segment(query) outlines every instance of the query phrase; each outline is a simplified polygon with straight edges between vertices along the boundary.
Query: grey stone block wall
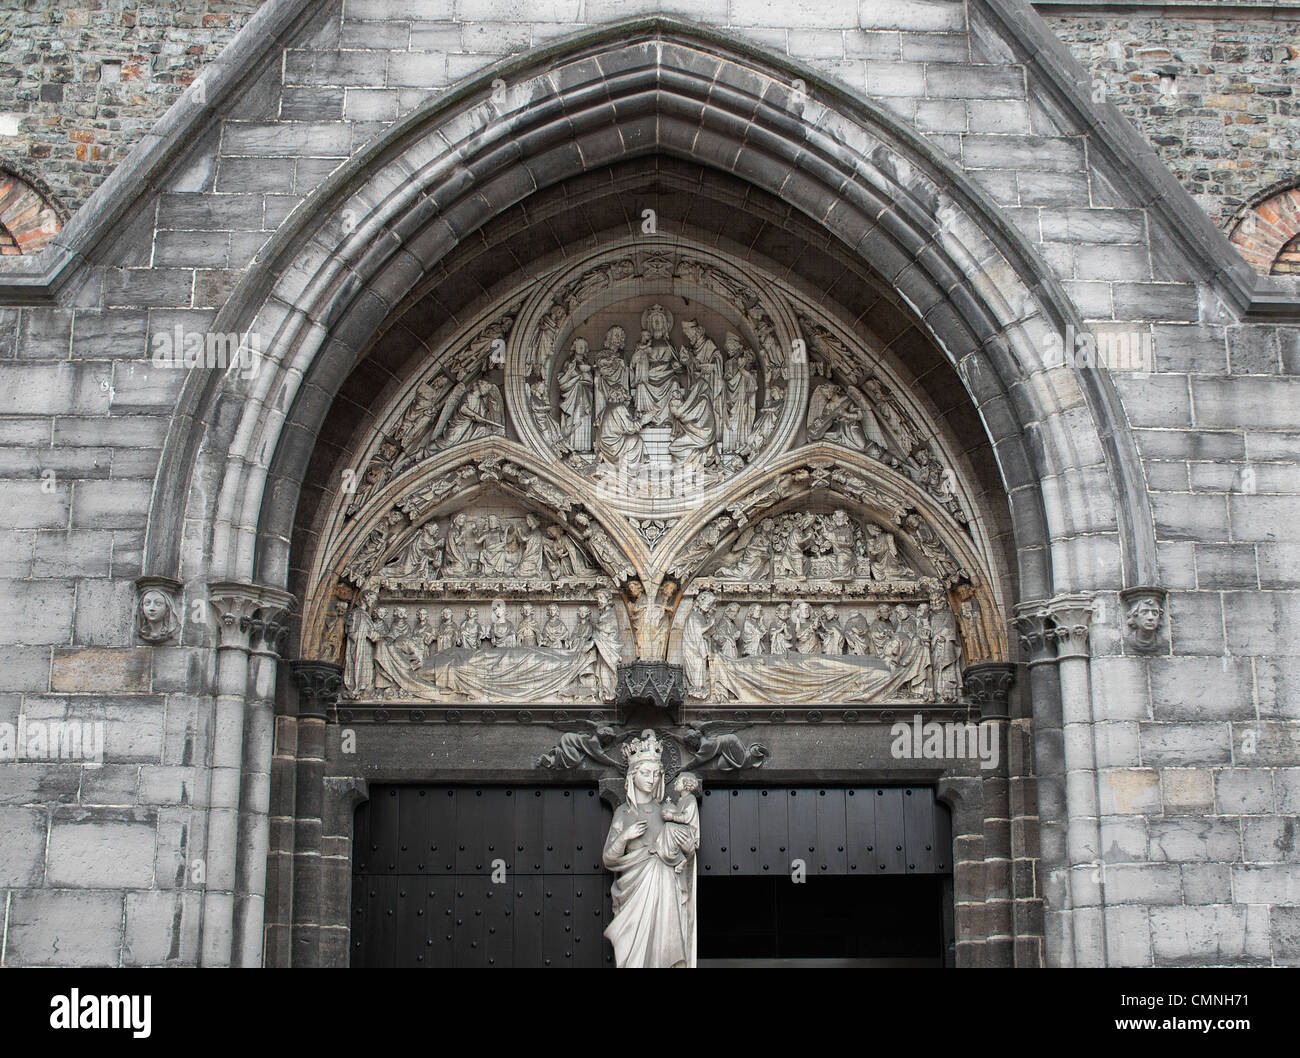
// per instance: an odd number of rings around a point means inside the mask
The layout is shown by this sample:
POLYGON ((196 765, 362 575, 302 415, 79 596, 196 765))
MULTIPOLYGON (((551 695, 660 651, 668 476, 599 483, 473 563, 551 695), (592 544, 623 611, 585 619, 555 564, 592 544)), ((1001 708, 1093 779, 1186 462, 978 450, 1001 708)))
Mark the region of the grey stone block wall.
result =
MULTIPOLYGON (((1088 325, 1150 340, 1156 371, 1110 373, 1141 456, 1154 512, 1161 582, 1168 590, 1168 642, 1158 656, 1136 655, 1123 645, 1112 498, 1102 478, 1047 483, 1072 497, 1074 528, 1051 541, 1064 591, 1102 588, 1090 644, 1106 958, 1121 964, 1300 964, 1300 857, 1293 834, 1300 811, 1300 712, 1291 689, 1300 670, 1300 479, 1295 454, 1300 432, 1300 325, 1241 322, 1192 260, 1126 188, 1124 165, 1096 150, 1096 134, 1050 97, 984 21, 971 33, 966 4, 936 0, 883 4, 854 0, 707 0, 684 7, 652 0, 586 0, 559 0, 541 5, 490 0, 341 0, 304 25, 227 111, 215 132, 187 145, 166 180, 113 229, 53 304, 0 308, 0 718, 73 718, 106 723, 104 764, 0 764, 0 893, 6 906, 0 965, 195 963, 215 722, 215 658, 201 579, 186 584, 186 646, 142 647, 130 632, 132 581, 143 573, 144 529, 163 443, 184 378, 148 360, 158 335, 206 330, 259 250, 314 188, 400 116, 504 56, 609 20, 651 13, 683 14, 833 78, 912 125, 976 180, 1062 283, 1088 325)), ((1080 467, 1094 465, 1095 435, 1079 430, 1080 467)))

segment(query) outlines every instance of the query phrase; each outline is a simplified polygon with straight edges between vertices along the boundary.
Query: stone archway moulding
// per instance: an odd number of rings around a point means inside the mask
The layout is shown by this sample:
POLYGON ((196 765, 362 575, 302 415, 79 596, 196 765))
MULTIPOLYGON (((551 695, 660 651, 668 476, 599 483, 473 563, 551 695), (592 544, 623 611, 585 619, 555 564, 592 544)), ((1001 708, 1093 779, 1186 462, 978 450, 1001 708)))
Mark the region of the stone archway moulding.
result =
POLYGON ((659 152, 724 167, 793 203, 856 251, 908 302, 957 370, 986 422, 1012 503, 1024 598, 1041 598, 1079 587, 1051 571, 1050 541, 1080 532, 1087 505, 1045 499, 1039 481, 1102 464, 1117 497, 1124 568, 1108 587, 1156 581, 1153 530, 1136 452, 1122 432, 1118 400, 1104 375, 1043 366, 1042 353, 1077 315, 1048 268, 971 182, 915 135, 862 100, 781 59, 737 51, 715 33, 659 18, 600 30, 498 68, 443 100, 430 103, 399 123, 322 186, 266 248, 216 321, 217 329, 262 335, 266 360, 253 378, 191 376, 177 411, 156 488, 146 554, 148 571, 283 584, 297 485, 331 397, 382 323, 433 263, 480 223, 538 188, 610 161, 659 152), (1072 408, 1087 406, 1096 431, 1080 433, 1072 408), (509 87, 493 96, 490 83, 499 76, 509 87), (809 86, 809 95, 791 89, 796 75, 809 86))

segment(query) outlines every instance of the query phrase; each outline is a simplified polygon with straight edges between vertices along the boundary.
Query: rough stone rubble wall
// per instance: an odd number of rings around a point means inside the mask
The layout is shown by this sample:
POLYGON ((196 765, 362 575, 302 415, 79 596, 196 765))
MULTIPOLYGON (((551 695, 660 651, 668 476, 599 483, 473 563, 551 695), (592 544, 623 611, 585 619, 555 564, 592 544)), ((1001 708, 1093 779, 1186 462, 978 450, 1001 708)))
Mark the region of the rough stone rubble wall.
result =
MULTIPOLYGON (((191 871, 202 855, 211 717, 211 649, 134 646, 129 617, 154 473, 182 377, 148 363, 150 334, 205 330, 251 257, 308 191, 399 114, 502 54, 573 32, 580 1, 459 0, 452 22, 450 0, 346 0, 300 39, 241 100, 219 133, 197 142, 166 188, 119 231, 58 305, 0 311, 0 640, 0 721, 64 716, 107 720, 108 752, 104 766, 0 764, 0 884, 4 905, 3 964, 160 964, 194 962, 198 894, 191 871)), ((1295 327, 1239 326, 1091 161, 1084 135, 1059 120, 985 34, 967 35, 963 5, 918 0, 859 8, 856 0, 785 0, 763 3, 696 0, 684 14, 789 54, 878 97, 971 171, 1054 267, 1086 317, 1154 335, 1158 374, 1116 376, 1152 488, 1164 581, 1171 589, 1172 657, 1123 657, 1113 599, 1093 629, 1093 662, 1112 962, 1300 963, 1300 869, 1295 836, 1300 807, 1300 703, 1291 691, 1300 676, 1300 471, 1294 458, 1300 433, 1300 332, 1295 327), (863 11, 879 12, 879 27, 859 28, 863 11)), ((1075 535, 1055 541, 1059 559, 1080 582, 1115 563, 1113 499, 1099 478, 1075 535)), ((677 8, 650 3, 585 0, 588 21, 677 8)))
POLYGON ((1300 21, 1284 20, 1180 18, 1172 14, 1143 18, 1115 17, 1101 18, 1057 17, 1045 10, 1048 23, 1115 105, 1140 129, 1175 175, 1217 225, 1226 229, 1240 210, 1269 188, 1300 179, 1300 21))

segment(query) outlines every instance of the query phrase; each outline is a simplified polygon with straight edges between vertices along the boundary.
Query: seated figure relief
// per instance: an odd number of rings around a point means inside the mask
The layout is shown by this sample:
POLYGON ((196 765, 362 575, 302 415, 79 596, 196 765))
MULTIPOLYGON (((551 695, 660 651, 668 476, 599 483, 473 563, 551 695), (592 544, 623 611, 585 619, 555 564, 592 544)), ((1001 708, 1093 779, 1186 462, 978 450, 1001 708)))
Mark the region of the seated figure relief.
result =
POLYGON ((675 320, 673 312, 658 302, 605 328, 603 336, 574 336, 550 367, 554 395, 544 382, 531 383, 527 399, 543 438, 552 444, 552 453, 604 479, 616 474, 622 487, 649 498, 673 485, 654 481, 659 474, 688 474, 705 483, 738 471, 763 447, 778 423, 785 391, 778 386, 767 389, 762 359, 738 332, 711 335, 699 319, 675 320))
POLYGON ((758 587, 790 582, 796 590, 817 590, 828 585, 839 585, 842 589, 868 593, 903 584, 915 585, 928 577, 909 564, 899 550, 895 535, 868 521, 859 526, 842 507, 829 513, 792 512, 766 517, 740 534, 732 548, 706 577, 711 586, 735 581, 758 587))
MULTIPOLYGON (((603 578, 580 547, 558 523, 544 526, 540 517, 530 512, 518 517, 492 514, 476 519, 461 511, 450 518, 444 535, 436 519, 425 523, 379 570, 375 578, 382 588, 419 589, 452 581, 497 583, 515 581, 541 585, 571 582, 603 582, 603 578)), ((370 549, 382 549, 383 541, 376 541, 370 549)))

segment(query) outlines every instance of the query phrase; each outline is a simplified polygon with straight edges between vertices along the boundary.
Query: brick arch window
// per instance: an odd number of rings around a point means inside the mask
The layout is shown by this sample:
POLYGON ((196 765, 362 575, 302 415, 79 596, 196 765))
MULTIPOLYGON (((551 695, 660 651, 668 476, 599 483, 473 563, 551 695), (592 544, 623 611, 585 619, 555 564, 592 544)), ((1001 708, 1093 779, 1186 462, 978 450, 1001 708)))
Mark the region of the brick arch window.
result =
POLYGON ((0 256, 39 253, 62 227, 63 219, 53 201, 25 180, 11 173, 0 170, 0 256))
POLYGON ((1256 272, 1267 275, 1300 275, 1300 185, 1270 195, 1257 202, 1242 214, 1229 234, 1229 239, 1256 272))

